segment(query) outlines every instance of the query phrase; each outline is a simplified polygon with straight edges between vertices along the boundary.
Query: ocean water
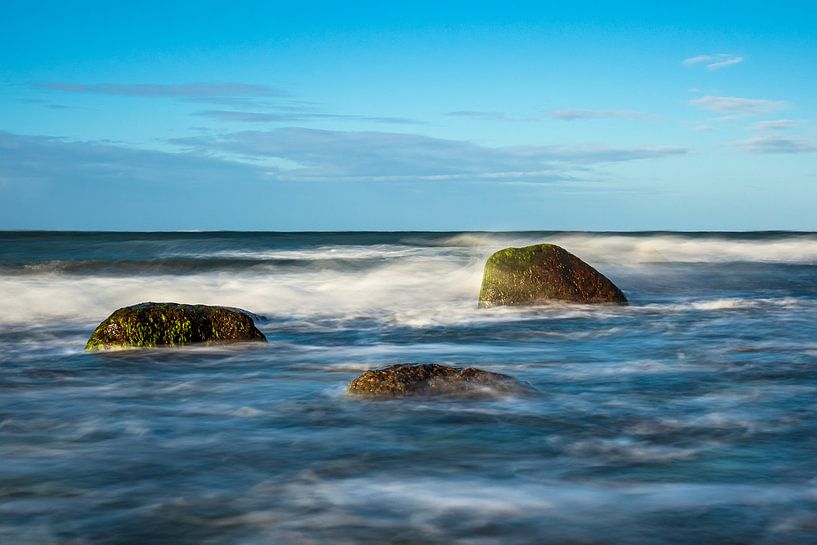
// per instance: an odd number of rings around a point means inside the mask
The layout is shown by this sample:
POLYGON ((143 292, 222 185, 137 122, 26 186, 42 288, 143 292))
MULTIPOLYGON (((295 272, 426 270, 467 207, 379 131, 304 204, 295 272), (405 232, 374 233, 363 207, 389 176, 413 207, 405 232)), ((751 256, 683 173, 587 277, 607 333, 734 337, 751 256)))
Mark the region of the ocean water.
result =
POLYGON ((585 544, 817 544, 817 233, 407 233, 286 233, 0 233, 0 543, 7 544, 585 544), (632 303, 627 307, 556 306, 476 309, 483 262, 496 249, 539 242, 556 242, 591 263, 621 287, 632 303), (258 324, 269 344, 83 353, 86 337, 113 309, 147 300, 238 306, 267 317, 258 324), (363 370, 401 362, 434 362, 506 373, 532 384, 538 395, 472 400, 362 400, 345 395, 345 386, 363 370))

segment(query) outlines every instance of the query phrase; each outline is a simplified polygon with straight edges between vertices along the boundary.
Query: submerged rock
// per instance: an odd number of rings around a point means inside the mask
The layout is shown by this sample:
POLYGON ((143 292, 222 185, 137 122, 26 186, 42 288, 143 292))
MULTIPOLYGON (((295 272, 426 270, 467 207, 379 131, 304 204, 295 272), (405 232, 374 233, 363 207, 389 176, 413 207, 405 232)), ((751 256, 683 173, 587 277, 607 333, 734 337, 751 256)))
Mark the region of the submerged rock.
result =
POLYGON ((238 309, 214 306, 148 302, 118 309, 99 325, 90 336, 85 348, 90 351, 132 347, 176 346, 197 343, 223 343, 249 341, 259 341, 266 342, 266 338, 255 326, 250 314, 238 309))
POLYGON ((479 299, 479 307, 487 307, 497 305, 532 305, 546 303, 554 300, 588 304, 603 303, 628 304, 627 299, 618 287, 594 268, 561 247, 551 244, 540 244, 521 248, 507 248, 494 253, 486 262, 479 299))
POLYGON ((367 371, 351 382, 348 388, 350 393, 381 397, 417 395, 487 396, 501 394, 518 394, 535 392, 532 387, 507 375, 485 371, 474 368, 457 368, 434 364, 398 364, 381 369, 367 371))

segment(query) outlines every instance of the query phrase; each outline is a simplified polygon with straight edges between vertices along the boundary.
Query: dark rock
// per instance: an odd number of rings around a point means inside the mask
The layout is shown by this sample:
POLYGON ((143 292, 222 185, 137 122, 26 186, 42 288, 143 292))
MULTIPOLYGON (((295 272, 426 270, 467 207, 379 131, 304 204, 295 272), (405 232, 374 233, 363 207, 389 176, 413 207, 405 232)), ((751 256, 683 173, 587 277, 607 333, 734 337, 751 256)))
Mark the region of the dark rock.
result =
POLYGON ((487 307, 498 305, 533 305, 559 301, 589 304, 603 303, 628 304, 627 299, 618 287, 594 268, 561 247, 550 244, 541 244, 520 248, 507 248, 494 253, 486 262, 479 299, 479 307, 487 307))
POLYGON ((242 310, 215 306, 149 302, 118 309, 99 325, 91 335, 84 349, 91 351, 133 347, 177 346, 198 343, 206 343, 210 344, 249 341, 257 341, 266 342, 266 337, 255 327, 252 316, 242 310))
POLYGON ((350 393, 380 397, 386 397, 416 395, 437 395, 477 397, 506 394, 522 394, 535 392, 532 387, 507 375, 489 372, 473 368, 457 368, 434 364, 398 364, 381 369, 367 371, 352 381, 348 388, 350 393))

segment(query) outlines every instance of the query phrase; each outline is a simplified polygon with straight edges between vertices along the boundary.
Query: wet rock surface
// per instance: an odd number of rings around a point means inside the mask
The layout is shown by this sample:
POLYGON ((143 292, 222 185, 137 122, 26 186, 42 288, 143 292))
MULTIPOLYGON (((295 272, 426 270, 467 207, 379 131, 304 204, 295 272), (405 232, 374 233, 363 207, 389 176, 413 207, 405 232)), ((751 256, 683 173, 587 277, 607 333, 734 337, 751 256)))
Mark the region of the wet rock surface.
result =
POLYGON ((527 384, 507 375, 485 371, 474 368, 458 368, 435 364, 398 364, 381 369, 367 371, 352 381, 348 388, 349 393, 375 397, 420 396, 438 396, 489 397, 493 395, 522 394, 535 393, 534 389, 527 384))
POLYGON ((486 262, 479 299, 479 307, 501 305, 534 305, 557 301, 590 304, 608 303, 628 305, 627 299, 618 287, 597 270, 563 248, 552 244, 539 244, 521 248, 507 248, 494 253, 486 262))
POLYGON ((84 349, 91 351, 136 347, 177 346, 201 343, 209 344, 256 341, 266 342, 265 336, 256 328, 251 314, 238 309, 215 306, 149 302, 118 309, 100 324, 91 335, 84 349))

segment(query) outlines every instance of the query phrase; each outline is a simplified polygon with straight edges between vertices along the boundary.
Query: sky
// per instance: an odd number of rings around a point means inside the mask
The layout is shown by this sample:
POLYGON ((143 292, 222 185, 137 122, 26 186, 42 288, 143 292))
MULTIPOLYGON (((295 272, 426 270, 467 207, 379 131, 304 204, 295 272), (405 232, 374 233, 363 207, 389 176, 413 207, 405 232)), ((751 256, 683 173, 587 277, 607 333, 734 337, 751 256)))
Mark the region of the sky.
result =
POLYGON ((244 230, 265 231, 406 230, 817 230, 817 2, 400 2, 184 2, 64 2, 4 0, 0 22, 0 230, 244 230))

